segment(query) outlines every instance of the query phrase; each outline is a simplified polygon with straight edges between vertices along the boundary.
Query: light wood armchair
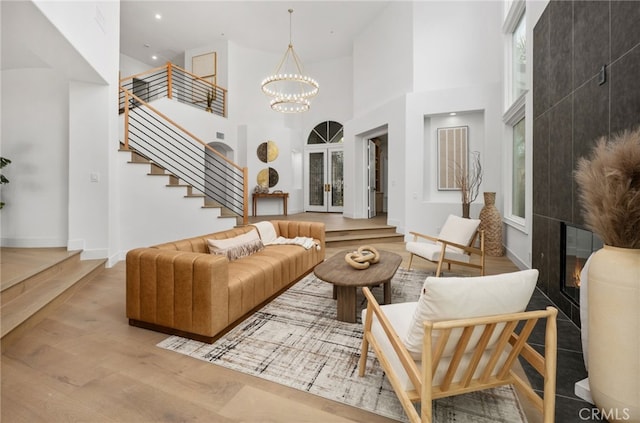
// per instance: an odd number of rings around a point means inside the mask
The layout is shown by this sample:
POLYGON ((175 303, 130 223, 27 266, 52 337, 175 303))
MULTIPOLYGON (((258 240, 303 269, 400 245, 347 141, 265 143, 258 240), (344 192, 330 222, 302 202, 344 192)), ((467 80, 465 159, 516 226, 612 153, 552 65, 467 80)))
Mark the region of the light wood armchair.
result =
POLYGON ((436 237, 416 232, 409 232, 414 239, 406 244, 406 249, 410 254, 408 269, 410 269, 414 255, 437 264, 436 277, 441 275, 443 264, 447 263, 447 269, 451 271, 451 265, 453 264, 480 269, 480 275, 485 275, 485 256, 484 231, 478 229, 480 220, 474 219, 465 219, 454 215, 450 215, 442 228, 440 234, 436 237), (472 255, 479 256, 479 263, 472 262, 472 255))
POLYGON ((392 322, 385 312, 387 307, 400 306, 388 311, 393 314, 403 307, 399 303, 380 307, 368 288, 362 288, 368 302, 364 321, 364 333, 358 375, 365 376, 368 350, 371 345, 411 423, 432 422, 432 403, 435 399, 511 384, 520 388, 542 413, 544 423, 554 423, 557 342, 556 325, 557 308, 549 307, 545 310, 433 322, 424 320, 424 335, 421 359, 416 361, 396 331, 392 322), (544 379, 544 394, 542 398, 535 393, 527 381, 521 379, 512 369, 519 357, 525 358, 544 379), (546 319, 545 352, 544 357, 531 347, 527 341, 538 319, 546 319), (421 414, 416 411, 413 402, 421 404, 421 414), (516 334, 516 327, 523 321, 522 330, 516 334))

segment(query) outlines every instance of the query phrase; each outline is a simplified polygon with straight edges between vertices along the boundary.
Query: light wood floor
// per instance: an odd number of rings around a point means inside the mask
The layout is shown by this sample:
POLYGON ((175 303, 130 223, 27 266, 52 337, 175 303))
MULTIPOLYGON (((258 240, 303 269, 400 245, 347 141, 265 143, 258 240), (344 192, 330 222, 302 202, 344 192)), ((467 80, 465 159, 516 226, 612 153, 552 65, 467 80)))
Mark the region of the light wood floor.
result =
MULTIPOLYGON (((180 422, 185 421, 222 422, 387 422, 391 420, 309 394, 194 359, 156 347, 167 335, 129 326, 125 314, 125 262, 120 262, 81 288, 62 306, 10 345, 2 345, 1 378, 1 420, 5 422, 180 422)), ((506 257, 488 259, 488 273, 500 273, 517 269, 506 257)), ((324 215, 329 225, 364 225, 372 222, 344 219, 339 215, 324 215)), ((373 244, 378 248, 396 252, 403 257, 403 267, 409 262, 402 243, 373 244)), ((434 269, 433 265, 423 260, 414 260, 415 268, 434 269)), ((317 214, 304 214, 287 218, 318 219, 317 214)), ((345 248, 327 248, 328 256, 345 248)))

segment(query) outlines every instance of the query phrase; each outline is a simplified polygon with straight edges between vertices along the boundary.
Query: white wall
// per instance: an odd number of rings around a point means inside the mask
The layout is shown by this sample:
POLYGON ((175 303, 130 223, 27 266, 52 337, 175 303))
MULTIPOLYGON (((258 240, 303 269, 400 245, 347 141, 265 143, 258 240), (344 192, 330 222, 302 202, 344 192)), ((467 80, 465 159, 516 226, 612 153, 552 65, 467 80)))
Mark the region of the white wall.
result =
POLYGON ((501 33, 502 1, 416 1, 414 5, 413 26, 414 92, 437 90, 448 88, 473 86, 502 81, 502 42, 501 33))
POLYGON ((54 70, 42 69, 2 70, 2 110, 1 127, 2 155, 13 161, 1 171, 11 182, 2 186, 2 200, 6 203, 0 214, 2 225, 2 245, 18 247, 58 247, 67 245, 68 159, 68 83, 65 76, 54 70))
MULTIPOLYGON (((119 61, 120 76, 121 78, 132 76, 147 71, 151 68, 147 64, 142 62, 121 53, 119 56, 120 63, 119 61)), ((162 63, 158 66, 163 65, 162 63)))
MULTIPOLYGON (((468 124, 478 129, 471 133, 471 149, 480 151, 485 172, 482 190, 501 190, 501 82, 502 76, 501 13, 500 2, 414 2, 411 7, 406 4, 392 4, 379 18, 378 24, 366 29, 354 44, 354 119, 346 125, 345 135, 346 145, 354 144, 345 154, 345 161, 355 160, 356 164, 345 174, 346 212, 355 217, 362 217, 367 204, 363 192, 365 169, 358 161, 363 161, 358 134, 373 131, 382 124, 389 124, 389 192, 388 222, 397 226, 400 231, 418 230, 433 234, 449 213, 461 214, 460 195, 437 192, 434 168, 436 164, 434 138, 435 129, 424 123, 434 123, 424 118, 451 112, 474 112, 465 119, 463 113, 454 122, 468 124), (387 68, 409 66, 412 80, 408 82, 387 68), (383 40, 370 32, 379 27, 385 36, 390 32, 398 34, 383 40), (371 61, 371 51, 386 59, 374 67, 371 61), (369 91, 385 92, 379 98, 362 101, 367 96, 375 96, 369 91), (370 105, 382 101, 382 106, 371 110, 370 105), (376 86, 387 77, 387 87, 376 86), (407 28, 411 29, 407 42, 404 35, 407 28), (390 16, 403 16, 396 23, 390 16), (403 52, 408 45, 410 49, 409 56, 403 52), (387 58, 396 58, 400 54, 400 61, 387 58)), ((482 205, 482 198, 471 206, 476 217, 482 205)))
POLYGON ((213 142, 222 142, 226 144, 233 150, 237 150, 237 128, 234 127, 229 120, 212 113, 208 113, 201 109, 184 104, 175 99, 168 99, 165 97, 152 102, 151 106, 167 116, 173 121, 187 130, 206 144, 213 142), (217 139, 217 132, 224 134, 224 140, 217 139))
POLYGON ((372 110, 401 95, 413 91, 413 67, 414 53, 412 11, 415 6, 413 2, 390 2, 389 6, 382 11, 357 37, 354 42, 353 52, 354 84, 353 96, 354 112, 355 116, 368 110, 372 110))
POLYGON ((3 41, 7 38, 9 52, 28 51, 33 59, 27 62, 9 55, 9 62, 17 71, 2 70, 3 99, 16 99, 11 103, 22 104, 22 108, 11 107, 19 114, 7 115, 3 107, 3 151, 23 149, 26 143, 17 141, 16 133, 30 135, 35 152, 24 152, 24 161, 18 160, 17 171, 26 173, 35 181, 30 189, 41 190, 42 185, 51 184, 46 190, 55 200, 38 195, 38 205, 33 204, 32 196, 21 192, 17 193, 15 215, 26 220, 29 225, 21 225, 19 220, 14 221, 13 213, 2 214, 3 223, 14 228, 11 240, 2 239, 3 245, 18 244, 22 246, 65 245, 70 249, 84 248, 83 257, 110 257, 117 249, 116 243, 118 236, 114 214, 117 204, 115 200, 117 188, 109 179, 117 147, 117 102, 119 39, 119 2, 42 2, 3 3, 3 41), (26 70, 31 62, 51 69, 46 71, 26 70), (39 106, 34 98, 46 100, 39 106), (98 182, 91 182, 91 175, 97 176, 98 182), (22 163, 31 162, 31 166, 26 169, 22 163), (53 238, 47 232, 57 231, 53 238), (5 138, 4 133, 14 135, 5 138), (47 227, 40 231, 40 225, 47 227))
POLYGON ((344 129, 344 161, 347 165, 344 170, 344 189, 345 195, 344 216, 351 218, 367 218, 367 182, 366 155, 367 141, 373 137, 387 133, 389 154, 388 167, 388 213, 387 220, 389 224, 398 226, 400 231, 404 229, 405 195, 405 166, 404 161, 406 145, 406 107, 403 95, 371 111, 346 122, 344 129))
POLYGON ((301 115, 302 138, 299 148, 305 147, 308 136, 315 126, 325 121, 330 120, 343 124, 353 116, 353 98, 351 94, 354 86, 353 77, 353 62, 350 57, 346 57, 314 63, 304 66, 308 73, 320 82, 320 90, 318 95, 311 100, 311 107, 309 111, 301 115))
POLYGON ((204 198, 185 198, 187 188, 167 187, 169 177, 151 176, 147 175, 150 169, 148 164, 129 164, 130 153, 119 151, 117 161, 117 180, 122 189, 120 191, 120 205, 117 218, 120 222, 121 234, 117 260, 123 260, 127 251, 133 248, 142 247, 215 232, 232 228, 236 223, 235 218, 219 218, 219 208, 203 208, 204 198))
MULTIPOLYGON (((257 176, 260 171, 271 167, 279 173, 279 182, 274 186, 269 191, 279 190, 289 193, 288 206, 288 213, 299 213, 303 211, 303 201, 302 190, 298 188, 293 179, 294 169, 291 152, 300 137, 300 131, 274 125, 247 125, 244 129, 247 155, 246 162, 249 172, 249 188, 250 194, 257 184, 257 176), (260 144, 271 140, 277 144, 279 151, 279 155, 274 161, 267 163, 260 161, 257 155, 257 149, 260 144)), ((283 202, 277 199, 275 200, 261 200, 257 205, 257 215, 262 216, 283 214, 283 202)), ((251 215, 252 210, 248 213, 251 215)))
MULTIPOLYGON (((119 50, 119 2, 105 1, 59 2, 42 0, 34 0, 34 3, 81 56, 105 81, 113 80, 113 71, 114 65, 113 60, 114 42, 117 47, 116 54, 119 50), (70 13, 69 8, 72 3, 74 12, 70 13)), ((55 50, 54 54, 59 54, 55 50)))
POLYGON ((192 63, 193 57, 214 52, 216 53, 216 85, 227 89, 228 83, 228 41, 224 40, 220 40, 208 45, 191 49, 185 51, 184 58, 184 69, 185 69, 193 74, 192 63))
POLYGON ((500 139, 501 129, 501 87, 498 83, 461 88, 415 93, 409 96, 407 102, 407 138, 408 145, 404 159, 406 167, 406 228, 435 236, 449 213, 460 215, 462 213, 460 192, 437 191, 437 156, 436 131, 438 127, 466 125, 470 127, 469 136, 469 150, 480 152, 480 157, 483 168, 483 181, 478 198, 471 206, 470 217, 477 217, 483 204, 482 191, 500 191, 501 169, 500 139), (448 116, 448 112, 458 112, 457 116, 448 116))

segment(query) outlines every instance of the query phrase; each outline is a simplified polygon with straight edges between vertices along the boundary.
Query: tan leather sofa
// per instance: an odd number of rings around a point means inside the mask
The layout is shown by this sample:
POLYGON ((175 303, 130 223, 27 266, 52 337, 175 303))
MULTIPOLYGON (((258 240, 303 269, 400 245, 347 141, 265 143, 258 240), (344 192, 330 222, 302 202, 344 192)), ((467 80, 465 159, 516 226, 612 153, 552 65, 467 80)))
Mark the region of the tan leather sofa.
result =
POLYGON ((229 262, 226 256, 209 253, 207 239, 227 239, 251 231, 253 226, 240 227, 220 232, 129 251, 126 257, 126 312, 130 324, 166 333, 175 334, 210 343, 306 275, 325 258, 325 223, 296 221, 271 221, 278 236, 287 238, 310 237, 315 239, 320 248, 306 249, 298 245, 269 245, 255 253, 229 262))

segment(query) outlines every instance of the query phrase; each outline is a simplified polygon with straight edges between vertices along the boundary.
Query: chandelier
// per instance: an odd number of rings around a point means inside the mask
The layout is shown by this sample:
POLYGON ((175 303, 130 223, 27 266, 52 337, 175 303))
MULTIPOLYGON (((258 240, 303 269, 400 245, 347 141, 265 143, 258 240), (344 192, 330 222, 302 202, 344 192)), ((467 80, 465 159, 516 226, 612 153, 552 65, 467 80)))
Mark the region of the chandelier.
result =
POLYGON ((290 27, 290 38, 288 47, 282 59, 273 74, 265 78, 261 83, 262 91, 266 94, 273 98, 270 103, 270 107, 276 111, 286 113, 296 113, 308 111, 310 107, 310 103, 309 99, 318 94, 319 88, 317 81, 310 77, 304 74, 301 62, 299 57, 294 50, 291 35, 293 9, 289 9, 290 27))

